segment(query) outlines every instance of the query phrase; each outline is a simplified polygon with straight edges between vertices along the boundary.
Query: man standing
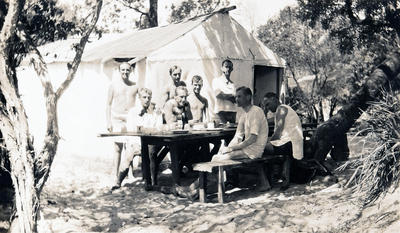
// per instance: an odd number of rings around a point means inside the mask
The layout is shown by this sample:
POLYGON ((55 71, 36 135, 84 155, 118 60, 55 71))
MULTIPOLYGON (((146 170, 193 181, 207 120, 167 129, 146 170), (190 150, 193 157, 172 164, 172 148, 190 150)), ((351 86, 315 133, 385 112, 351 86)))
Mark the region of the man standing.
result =
POLYGON ((222 62, 221 70, 223 74, 219 77, 212 80, 212 86, 216 99, 215 108, 215 112, 218 118, 221 123, 225 123, 229 121, 231 123, 235 123, 236 117, 235 94, 235 86, 230 77, 231 73, 233 70, 233 63, 227 59, 222 62))
POLYGON ((209 120, 208 107, 208 100, 200 94, 203 84, 203 80, 201 76, 195 75, 192 79, 193 92, 189 95, 187 99, 190 105, 193 116, 193 121, 196 122, 206 122, 209 120))
POLYGON ((236 102, 238 106, 242 108, 245 112, 240 117, 235 135, 227 147, 223 147, 220 153, 214 156, 212 160, 217 161, 232 159, 241 159, 248 158, 253 159, 262 157, 263 152, 268 139, 268 125, 263 110, 259 107, 252 104, 252 91, 247 87, 241 86, 236 91, 236 102))
POLYGON ((175 65, 176 66, 172 66, 169 70, 169 72, 171 79, 172 83, 166 85, 166 86, 163 92, 162 93, 162 103, 164 104, 170 99, 172 99, 175 94, 175 91, 176 87, 181 86, 185 86, 186 88, 186 83, 182 81, 181 82, 182 69, 179 67, 175 65))
MULTIPOLYGON (((107 130, 110 132, 117 132, 126 131, 126 119, 128 111, 135 104, 136 100, 136 96, 138 89, 135 83, 129 80, 129 76, 132 70, 130 64, 126 62, 120 64, 119 68, 120 78, 113 79, 109 87, 106 108, 106 112, 107 130)), ((114 167, 113 174, 116 180, 118 179, 119 168, 120 164, 122 150, 124 146, 124 142, 120 141, 115 141, 114 146, 114 167)))
MULTIPOLYGON (((137 131, 138 126, 146 128, 155 128, 157 123, 157 116, 153 110, 150 107, 152 95, 152 91, 146 88, 142 88, 138 91, 140 103, 140 106, 136 106, 130 109, 127 115, 127 124, 126 124, 128 132, 133 132, 137 131)), ((135 156, 140 156, 141 152, 141 144, 140 137, 130 137, 126 147, 126 152, 121 161, 120 170, 117 181, 112 188, 112 190, 116 189, 120 187, 122 182, 128 174, 130 164, 135 156)), ((154 146, 149 145, 149 154, 152 155, 157 153, 160 150, 154 146)))

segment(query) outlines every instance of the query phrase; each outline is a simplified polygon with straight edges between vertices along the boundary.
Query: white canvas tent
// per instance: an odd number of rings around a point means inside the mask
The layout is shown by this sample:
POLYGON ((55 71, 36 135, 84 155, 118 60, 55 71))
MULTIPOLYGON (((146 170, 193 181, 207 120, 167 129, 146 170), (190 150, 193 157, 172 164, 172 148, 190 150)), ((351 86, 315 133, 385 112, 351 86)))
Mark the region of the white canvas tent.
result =
MULTIPOLYGON (((61 137, 65 139, 59 146, 68 148, 69 152, 75 153, 98 154, 108 154, 112 148, 108 145, 104 145, 104 139, 97 138, 97 134, 105 130, 105 105, 108 84, 111 79, 117 77, 118 61, 124 59, 136 64, 135 71, 131 78, 141 86, 150 87, 153 91, 153 101, 160 105, 160 94, 162 87, 166 85, 169 80, 168 68, 175 64, 183 69, 182 78, 190 86, 192 75, 200 75, 204 78, 203 95, 209 99, 211 111, 215 102, 210 85, 213 78, 221 75, 220 67, 223 60, 228 58, 233 61, 234 67, 232 74, 232 79, 237 86, 244 85, 256 90, 255 104, 258 104, 260 96, 268 91, 279 92, 284 66, 284 61, 266 47, 229 16, 227 9, 223 10, 176 24, 112 36, 106 36, 99 40, 90 42, 85 51, 75 79, 60 101, 59 106, 59 120, 61 137)), ((31 67, 23 67, 18 71, 21 91, 33 132, 40 141, 44 131, 45 119, 43 119, 44 109, 44 104, 41 98, 40 84, 31 67)), ((39 49, 48 63, 49 75, 53 81, 53 85, 57 87, 66 76, 67 71, 66 64, 71 61, 74 54, 71 46, 76 40, 54 42, 39 49)))

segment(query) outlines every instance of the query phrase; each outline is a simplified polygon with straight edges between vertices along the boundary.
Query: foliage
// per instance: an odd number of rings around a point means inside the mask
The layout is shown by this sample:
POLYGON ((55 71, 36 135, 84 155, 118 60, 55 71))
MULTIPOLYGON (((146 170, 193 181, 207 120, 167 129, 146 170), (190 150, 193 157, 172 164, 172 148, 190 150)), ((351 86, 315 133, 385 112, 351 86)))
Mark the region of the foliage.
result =
POLYGON ((169 22, 172 23, 180 22, 181 21, 188 18, 196 17, 196 16, 210 13, 214 11, 218 8, 224 7, 229 5, 229 0, 200 0, 196 1, 192 0, 184 0, 178 5, 172 4, 171 7, 171 13, 169 18, 169 22))
POLYGON ((339 39, 341 51, 345 53, 351 53, 355 48, 366 47, 380 41, 391 44, 396 43, 399 47, 400 25, 400 5, 398 0, 372 0, 370 1, 360 0, 298 0, 301 9, 300 16, 304 21, 308 21, 311 26, 314 26, 320 22, 323 28, 328 30, 332 36, 339 39))
POLYGON ((352 180, 348 181, 354 183, 354 188, 357 194, 360 194, 365 205, 369 204, 377 200, 380 196, 385 194, 392 189, 393 190, 399 186, 400 176, 400 134, 399 130, 400 126, 400 99, 398 94, 391 91, 383 91, 383 96, 381 100, 372 103, 370 107, 366 112, 367 116, 363 122, 367 126, 362 133, 365 141, 374 141, 375 146, 366 148, 363 152, 359 159, 347 162, 340 168, 352 167, 356 169, 352 180))
MULTIPOLYGON (((351 92, 349 85, 352 86, 355 81, 349 73, 354 73, 354 67, 348 65, 353 58, 349 56, 341 55, 337 47, 338 41, 330 37, 328 31, 324 30, 320 24, 316 23, 314 28, 312 28, 300 20, 298 7, 286 7, 280 13, 278 17, 268 21, 266 25, 259 27, 258 32, 259 39, 280 56, 285 59, 287 67, 286 78, 293 78, 295 85, 294 89, 290 91, 289 104, 295 104, 295 109, 307 117, 307 121, 324 120, 323 116, 324 110, 323 103, 328 103, 329 107, 329 115, 331 116, 340 104, 346 100, 351 92), (302 79, 306 76, 313 78, 309 81, 302 79)), ((360 63, 355 63, 355 67, 360 63)))
POLYGON ((156 27, 158 26, 158 11, 157 13, 158 5, 158 0, 118 0, 123 6, 136 12, 140 14, 139 20, 136 21, 136 27, 143 29, 147 28, 156 27))
MULTIPOLYGON (((18 33, 13 40, 14 41, 11 54, 14 54, 13 61, 16 66, 19 64, 25 54, 29 52, 28 44, 34 44, 35 46, 39 46, 49 42, 67 38, 70 35, 78 34, 80 31, 75 22, 69 20, 64 17, 64 10, 58 6, 56 0, 31 0, 26 3, 19 18, 17 26, 18 33), (28 39, 30 43, 26 43, 28 39)), ((0 30, 1 30, 8 7, 8 4, 3 0, 0 4, 0 30)))

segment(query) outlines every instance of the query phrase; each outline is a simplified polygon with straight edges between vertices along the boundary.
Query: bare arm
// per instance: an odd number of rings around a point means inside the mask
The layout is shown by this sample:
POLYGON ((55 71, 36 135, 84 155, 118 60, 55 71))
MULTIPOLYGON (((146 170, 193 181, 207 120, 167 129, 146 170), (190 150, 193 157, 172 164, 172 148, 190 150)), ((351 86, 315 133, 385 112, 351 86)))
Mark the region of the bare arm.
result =
POLYGON ((253 134, 251 134, 249 138, 247 138, 243 141, 235 145, 229 146, 230 147, 232 151, 239 150, 240 150, 256 142, 257 139, 257 135, 253 134))
POLYGON ((173 107, 174 107, 172 103, 168 101, 169 102, 165 103, 164 110, 164 114, 165 120, 167 124, 174 123, 175 121, 175 115, 173 113, 173 107))
POLYGON ((228 148, 232 148, 231 147, 238 144, 242 142, 244 137, 244 122, 242 118, 239 120, 235 135, 234 136, 230 143, 229 142, 228 148))
POLYGON ((169 88, 165 88, 161 96, 161 102, 164 106, 169 99, 170 93, 170 92, 169 88))
POLYGON ((285 118, 286 118, 288 112, 287 108, 280 106, 279 106, 276 111, 275 119, 275 126, 273 135, 272 135, 270 140, 272 141, 275 140, 280 139, 280 137, 281 137, 285 122, 285 118))
POLYGON ((228 100, 232 102, 233 103, 235 103, 235 96, 231 94, 226 94, 222 92, 219 90, 215 91, 218 92, 216 95, 217 98, 228 100))
POLYGON ((113 87, 111 84, 108 90, 108 95, 106 105, 106 117, 107 129, 110 133, 112 131, 111 116, 111 107, 113 100, 113 87))
POLYGON ((208 100, 204 98, 205 100, 205 106, 202 113, 203 115, 203 122, 208 122, 210 118, 209 117, 209 111, 208 104, 208 100))

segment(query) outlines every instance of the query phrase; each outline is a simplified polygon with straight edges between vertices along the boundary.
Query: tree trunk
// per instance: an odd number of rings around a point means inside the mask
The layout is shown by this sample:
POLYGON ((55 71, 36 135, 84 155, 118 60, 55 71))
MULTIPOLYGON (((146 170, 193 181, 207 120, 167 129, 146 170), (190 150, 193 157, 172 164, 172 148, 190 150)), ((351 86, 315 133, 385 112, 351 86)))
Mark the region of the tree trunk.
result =
POLYGON ((8 151, 10 163, 11 173, 15 194, 15 203, 19 218, 20 218, 19 225, 21 232, 26 232, 36 231, 36 214, 39 204, 39 200, 36 194, 33 166, 33 156, 32 145, 29 139, 29 134, 27 120, 22 104, 16 92, 15 88, 7 77, 14 75, 9 72, 7 61, 4 56, 0 56, 0 80, 1 102, 0 123, 1 121, 0 129, 4 137, 4 144, 8 151), (25 231, 22 229, 29 229, 25 231))
POLYGON ((345 143, 342 139, 354 123, 359 117, 363 111, 367 109, 368 105, 368 101, 377 100, 381 95, 381 90, 392 80, 398 76, 400 72, 400 51, 390 54, 384 62, 375 68, 369 77, 365 81, 360 90, 353 95, 349 103, 344 106, 330 119, 319 126, 312 138, 312 156, 319 161, 323 161, 332 148, 337 148, 334 156, 336 160, 342 160, 347 158, 346 151, 348 152, 347 145, 341 145, 345 143), (342 156, 338 151, 344 151, 342 156))
POLYGON ((158 8, 158 0, 150 0, 149 12, 148 13, 149 26, 150 28, 159 26, 158 25, 158 12, 157 14, 158 8))

